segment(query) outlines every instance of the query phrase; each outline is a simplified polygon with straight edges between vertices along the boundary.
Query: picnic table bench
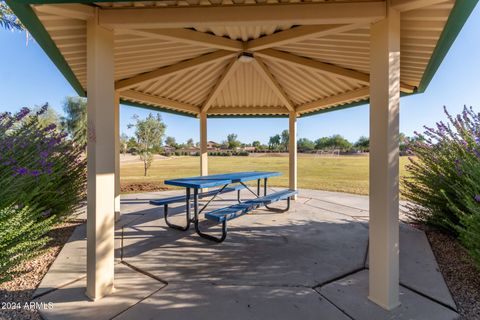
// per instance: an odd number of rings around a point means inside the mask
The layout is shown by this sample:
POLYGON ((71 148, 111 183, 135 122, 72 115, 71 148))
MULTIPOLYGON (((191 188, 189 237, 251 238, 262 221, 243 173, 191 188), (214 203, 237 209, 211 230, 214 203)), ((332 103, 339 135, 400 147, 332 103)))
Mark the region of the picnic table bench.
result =
POLYGON ((216 242, 220 242, 224 241, 227 235, 227 221, 237 218, 250 212, 260 207, 265 207, 270 210, 284 212, 289 210, 290 206, 290 200, 293 195, 298 194, 296 190, 287 189, 272 193, 267 195, 267 182, 268 178, 281 175, 279 172, 243 172, 205 176, 166 180, 164 184, 182 187, 186 189, 185 195, 166 198, 149 201, 153 205, 164 206, 164 217, 168 226, 178 230, 185 231, 189 229, 191 223, 194 223, 196 232, 202 237, 216 242), (199 216, 218 195, 237 191, 237 203, 205 213, 205 219, 218 223, 222 223, 222 235, 218 237, 202 232, 199 225, 199 216), (186 201, 186 226, 182 227, 171 223, 168 219, 168 204, 182 202, 186 201), (241 201, 240 192, 243 188, 254 194, 256 198, 241 201), (287 200, 287 207, 284 209, 274 209, 269 207, 270 204, 282 200, 287 200), (255 192, 248 186, 244 183, 257 180, 257 191, 255 192), (206 204, 199 210, 199 199, 210 197, 206 204), (190 216, 190 210, 192 197, 191 192, 193 188, 193 205, 194 215, 193 220, 190 216), (199 190, 214 187, 219 188, 205 192, 199 192, 199 190), (261 180, 263 180, 264 193, 261 197, 261 180))

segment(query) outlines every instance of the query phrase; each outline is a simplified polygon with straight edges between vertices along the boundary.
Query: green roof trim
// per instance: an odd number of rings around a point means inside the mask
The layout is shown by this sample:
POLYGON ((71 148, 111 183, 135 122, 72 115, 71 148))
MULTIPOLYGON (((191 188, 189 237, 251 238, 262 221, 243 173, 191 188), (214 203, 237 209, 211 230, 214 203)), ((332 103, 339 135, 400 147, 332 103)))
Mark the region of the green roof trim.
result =
MULTIPOLYGON (((6 2, 16 15, 28 29, 31 34, 56 66, 75 90, 81 96, 85 96, 86 94, 82 86, 46 30, 41 22, 31 8, 29 4, 50 4, 75 3, 92 4, 96 2, 113 2, 110 0, 6 0, 6 2)), ((456 0, 445 26, 426 68, 418 88, 415 92, 408 94, 401 94, 401 96, 408 96, 424 92, 427 88, 461 30, 477 4, 479 0, 456 0)), ((367 99, 361 101, 324 109, 302 115, 302 117, 310 116, 354 107, 366 104, 370 101, 367 99)), ((196 116, 188 113, 179 112, 160 107, 155 107, 139 103, 134 103, 127 101, 122 101, 122 104, 191 117, 196 116)), ((209 115, 209 118, 286 118, 286 115, 209 115)), ((115 2, 122 2, 130 0, 118 0, 115 2)))
POLYGON ((421 94, 425 91, 444 59, 467 20, 477 4, 479 0, 456 0, 454 7, 453 7, 436 47, 424 72, 423 76, 419 85, 418 90, 421 94))
POLYGON ((56 45, 31 7, 27 4, 23 4, 13 0, 6 0, 6 2, 15 14, 26 27, 30 33, 44 51, 49 57, 80 97, 81 96, 86 96, 85 91, 56 45))

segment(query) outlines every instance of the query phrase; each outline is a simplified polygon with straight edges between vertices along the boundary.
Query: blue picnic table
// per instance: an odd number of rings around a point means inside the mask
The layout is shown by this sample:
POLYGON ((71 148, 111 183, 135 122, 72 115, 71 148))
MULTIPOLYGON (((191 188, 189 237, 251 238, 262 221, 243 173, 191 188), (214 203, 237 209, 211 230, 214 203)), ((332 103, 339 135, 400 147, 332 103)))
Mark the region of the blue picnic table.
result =
POLYGON ((218 242, 222 242, 226 238, 227 232, 227 221, 241 216, 261 206, 271 210, 284 212, 290 209, 290 199, 297 191, 288 189, 272 193, 267 195, 267 187, 269 178, 282 175, 280 172, 272 172, 252 171, 250 172, 240 172, 183 178, 164 180, 164 184, 185 188, 185 195, 153 200, 149 202, 154 205, 164 205, 164 217, 166 222, 169 227, 179 230, 184 231, 188 230, 192 222, 196 231, 201 237, 218 242), (202 232, 199 225, 199 216, 219 194, 237 191, 237 203, 205 213, 205 218, 218 223, 222 223, 222 236, 218 237, 202 232), (182 202, 186 201, 186 226, 181 226, 171 223, 168 218, 168 205, 174 203, 182 202), (282 210, 270 208, 268 205, 279 200, 287 200, 287 208, 282 210), (243 201, 241 200, 240 193, 244 188, 253 194, 256 198, 243 201), (255 193, 245 182, 257 181, 257 189, 255 193), (199 199, 208 197, 210 198, 202 208, 199 208, 199 199), (194 218, 190 217, 191 200, 193 200, 193 204, 194 218), (201 189, 214 188, 218 189, 202 192, 201 189), (261 196, 261 183, 263 179, 263 196, 261 196))

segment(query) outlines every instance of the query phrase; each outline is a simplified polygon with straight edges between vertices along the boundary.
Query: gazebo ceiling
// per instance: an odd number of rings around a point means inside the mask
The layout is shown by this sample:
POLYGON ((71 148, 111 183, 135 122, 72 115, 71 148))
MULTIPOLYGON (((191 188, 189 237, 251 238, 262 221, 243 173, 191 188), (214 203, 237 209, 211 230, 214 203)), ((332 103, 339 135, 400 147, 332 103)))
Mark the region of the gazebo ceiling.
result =
MULTIPOLYGON (((36 4, 30 5, 56 47, 45 51, 52 53, 57 48, 73 76, 67 77, 81 94, 86 88, 86 20, 94 15, 97 9, 99 22, 114 31, 115 87, 123 101, 196 115, 205 111, 209 116, 230 115, 287 115, 292 110, 302 115, 353 105, 357 102, 369 100, 370 43, 370 25, 385 16, 386 1, 321 1, 233 0, 170 0, 172 1, 118 2, 93 2, 86 4, 36 4)), ((465 12, 466 0, 458 0, 454 10, 455 0, 391 0, 391 4, 401 10, 401 91, 408 94, 424 90, 473 7, 465 12), (463 19, 453 32, 446 27, 450 15, 454 20, 463 19)), ((25 19, 25 8, 17 8, 13 5, 13 9, 25 19)))

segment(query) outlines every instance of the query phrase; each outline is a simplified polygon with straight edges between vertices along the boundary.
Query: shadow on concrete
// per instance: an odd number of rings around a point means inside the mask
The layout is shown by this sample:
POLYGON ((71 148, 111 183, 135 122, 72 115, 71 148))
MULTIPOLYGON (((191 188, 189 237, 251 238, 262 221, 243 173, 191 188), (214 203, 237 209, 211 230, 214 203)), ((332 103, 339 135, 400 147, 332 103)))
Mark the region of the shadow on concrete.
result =
MULTIPOLYGON (((138 268, 167 281, 185 281, 230 284, 300 286, 312 287, 336 278, 341 275, 363 268, 365 261, 368 239, 368 231, 360 222, 346 219, 337 219, 328 222, 328 217, 322 216, 323 221, 297 219, 294 212, 282 214, 268 213, 248 215, 231 223, 227 240, 219 244, 201 238, 195 233, 193 225, 189 231, 183 232, 171 229, 164 225, 162 210, 152 211, 148 209, 144 214, 117 231, 117 236, 123 237, 123 243, 117 250, 117 256, 138 268)), ((219 232, 219 226, 206 221, 201 221, 201 228, 209 232, 219 232)), ((172 214, 184 218, 183 207, 172 209, 172 214)))

